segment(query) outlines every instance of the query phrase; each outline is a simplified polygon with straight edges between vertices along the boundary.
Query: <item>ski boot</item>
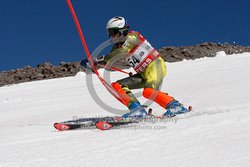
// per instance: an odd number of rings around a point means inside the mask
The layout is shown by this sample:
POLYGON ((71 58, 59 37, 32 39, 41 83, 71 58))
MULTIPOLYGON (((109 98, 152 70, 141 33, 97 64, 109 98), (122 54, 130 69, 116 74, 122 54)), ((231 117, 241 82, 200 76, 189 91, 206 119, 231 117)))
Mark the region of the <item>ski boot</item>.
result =
POLYGON ((166 109, 167 109, 165 113, 162 115, 165 117, 172 117, 178 114, 182 114, 188 112, 189 112, 189 110, 185 108, 182 104, 175 100, 171 101, 167 106, 166 109))
POLYGON ((125 118, 133 117, 142 118, 146 116, 147 116, 147 112, 146 111, 141 105, 139 102, 133 102, 129 105, 128 109, 129 107, 130 112, 123 115, 122 117, 125 118))

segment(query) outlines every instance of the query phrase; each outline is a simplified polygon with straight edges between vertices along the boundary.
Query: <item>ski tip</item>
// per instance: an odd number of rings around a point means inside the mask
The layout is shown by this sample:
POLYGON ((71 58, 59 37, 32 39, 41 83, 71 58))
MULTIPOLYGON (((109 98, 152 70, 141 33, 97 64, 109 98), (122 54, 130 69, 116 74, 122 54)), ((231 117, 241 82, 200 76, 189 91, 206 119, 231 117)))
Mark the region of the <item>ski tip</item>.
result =
POLYGON ((189 112, 192 111, 192 106, 189 106, 188 109, 189 112))
POLYGON ((95 125, 97 126, 95 127, 101 130, 108 130, 112 128, 112 125, 110 123, 106 122, 97 122, 95 125))
POLYGON ((54 123, 54 127, 58 130, 60 131, 64 131, 70 129, 70 127, 64 124, 58 123, 54 123))

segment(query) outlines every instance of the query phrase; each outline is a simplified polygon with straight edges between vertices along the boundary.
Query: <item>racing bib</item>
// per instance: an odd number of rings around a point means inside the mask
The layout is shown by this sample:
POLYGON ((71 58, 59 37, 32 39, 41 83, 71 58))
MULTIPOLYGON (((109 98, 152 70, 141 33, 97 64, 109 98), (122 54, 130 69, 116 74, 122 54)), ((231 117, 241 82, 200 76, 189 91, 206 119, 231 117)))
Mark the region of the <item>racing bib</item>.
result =
POLYGON ((139 73, 143 72, 148 65, 154 60, 159 57, 159 53, 153 48, 147 40, 145 40, 139 44, 135 49, 136 50, 132 50, 126 58, 126 61, 131 65, 129 66, 133 67, 136 72, 139 73))

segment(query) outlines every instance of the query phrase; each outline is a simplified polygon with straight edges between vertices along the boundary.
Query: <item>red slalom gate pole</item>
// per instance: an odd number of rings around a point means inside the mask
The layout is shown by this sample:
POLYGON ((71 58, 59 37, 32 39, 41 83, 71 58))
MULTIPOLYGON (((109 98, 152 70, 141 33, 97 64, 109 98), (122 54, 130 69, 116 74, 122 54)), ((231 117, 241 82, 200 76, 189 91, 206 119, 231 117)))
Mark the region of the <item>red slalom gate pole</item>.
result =
MULTIPOLYGON (((76 25, 81 41, 83 46, 88 58, 90 63, 92 67, 95 67, 92 58, 91 60, 91 55, 87 46, 82 30, 80 24, 78 20, 75 12, 71 2, 70 0, 66 0, 67 3, 71 13, 73 17, 73 19, 76 25)), ((94 71, 98 73, 96 74, 99 74, 98 71, 94 71)), ((96 70, 96 68, 93 69, 96 70)))
POLYGON ((91 66, 93 69, 95 73, 98 77, 102 83, 111 94, 118 100, 122 103, 123 103, 123 101, 122 99, 112 87, 102 78, 97 70, 91 57, 91 55, 87 46, 86 40, 85 39, 79 22, 73 7, 71 1, 72 0, 66 0, 68 6, 72 15, 74 21, 78 31, 82 44, 87 56, 91 66))

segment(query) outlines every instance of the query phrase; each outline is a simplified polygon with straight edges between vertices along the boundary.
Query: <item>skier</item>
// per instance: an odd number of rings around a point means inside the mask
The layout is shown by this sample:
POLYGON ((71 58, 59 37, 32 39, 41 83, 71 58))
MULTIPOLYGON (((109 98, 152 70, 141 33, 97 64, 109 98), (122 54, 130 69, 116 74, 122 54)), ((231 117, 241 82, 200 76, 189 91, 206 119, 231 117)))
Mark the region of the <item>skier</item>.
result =
MULTIPOLYGON (((159 88, 167 72, 165 63, 160 54, 157 50, 153 48, 150 44, 139 32, 133 31, 129 31, 129 26, 124 18, 118 16, 110 19, 106 25, 106 29, 110 38, 114 41, 122 39, 122 41, 115 43, 113 47, 111 52, 102 58, 98 58, 94 60, 96 64, 108 64, 110 60, 116 56, 124 55, 125 59, 130 66, 133 67, 137 74, 131 76, 117 81, 111 84, 112 86, 117 92, 122 99, 123 104, 131 111, 122 116, 125 118, 132 117, 144 117, 148 114, 143 107, 130 90, 135 89, 144 88, 142 93, 145 98, 152 100, 161 106, 167 111, 162 116, 171 117, 180 114, 188 112, 188 111, 182 104, 166 93, 160 91, 159 88)), ((86 69, 90 69, 91 67, 89 64, 87 59, 81 60, 81 65, 86 69)))

